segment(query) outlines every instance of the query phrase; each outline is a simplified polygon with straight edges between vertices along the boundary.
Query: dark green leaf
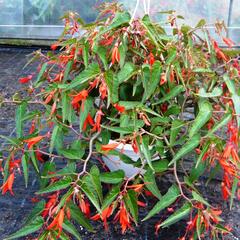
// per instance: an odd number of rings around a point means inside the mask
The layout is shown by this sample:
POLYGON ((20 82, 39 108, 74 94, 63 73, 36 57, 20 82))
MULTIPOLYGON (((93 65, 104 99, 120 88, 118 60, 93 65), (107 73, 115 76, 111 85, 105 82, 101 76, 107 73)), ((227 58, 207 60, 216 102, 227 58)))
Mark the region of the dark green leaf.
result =
POLYGON ((28 163, 29 157, 25 152, 22 157, 22 162, 21 160, 23 171, 25 182, 25 186, 27 189, 28 183, 28 175, 29 177, 28 170, 28 163))
POLYGON ((176 185, 172 185, 168 190, 168 192, 164 195, 163 195, 158 203, 150 210, 148 214, 143 220, 144 221, 150 218, 156 214, 157 214, 162 210, 166 208, 171 205, 171 204, 175 202, 175 201, 179 196, 180 193, 178 187, 176 185))
POLYGON ((113 172, 109 172, 101 173, 100 176, 100 180, 105 183, 115 184, 119 183, 123 181, 125 175, 123 170, 118 170, 113 172))
POLYGON ((66 178, 60 180, 53 183, 47 187, 37 192, 37 194, 44 194, 46 193, 58 191, 66 188, 70 186, 72 182, 72 179, 70 177, 66 177, 66 178))
POLYGON ((103 211, 105 209, 116 199, 120 192, 120 188, 118 185, 113 187, 112 188, 108 193, 104 199, 101 210, 103 211))
POLYGON ((190 203, 185 203, 184 205, 169 217, 162 223, 159 225, 164 228, 167 227, 180 220, 190 213, 192 207, 190 203))
POLYGON ((78 240, 81 240, 81 237, 78 231, 72 223, 66 219, 64 219, 63 226, 62 224, 63 229, 72 235, 78 240))
POLYGON ((33 233, 37 231, 43 226, 44 222, 43 218, 39 216, 38 216, 30 222, 25 226, 19 230, 15 233, 4 239, 6 240, 15 239, 20 239, 18 238, 23 237, 33 233))
POLYGON ((100 172, 97 166, 95 165, 91 168, 90 172, 89 176, 90 176, 92 181, 92 185, 93 185, 95 190, 97 193, 99 199, 102 204, 103 199, 102 192, 102 188, 100 178, 100 172))
POLYGON ((193 123, 192 126, 189 131, 189 136, 190 138, 194 136, 204 125, 208 122, 212 115, 212 105, 207 101, 200 101, 199 104, 199 110, 198 114, 193 123))
POLYGON ((129 62, 126 62, 123 67, 119 72, 117 76, 118 80, 118 83, 121 84, 121 83, 126 81, 133 76, 136 72, 136 67, 133 63, 129 62))
POLYGON ((176 140, 178 134, 183 126, 183 124, 184 124, 182 120, 176 119, 174 120, 173 120, 171 128, 170 137, 170 145, 173 146, 176 140))
POLYGON ((144 136, 142 139, 141 149, 144 156, 149 166, 153 172, 154 173, 155 171, 152 165, 152 158, 149 148, 149 140, 148 136, 144 136))
POLYGON ((45 207, 46 201, 44 200, 39 201, 41 202, 36 203, 36 204, 33 209, 32 209, 30 214, 29 214, 27 218, 24 222, 24 224, 28 224, 29 223, 38 216, 42 213, 45 207))
POLYGON ((124 196, 124 202, 127 207, 129 210, 133 218, 135 223, 137 224, 138 218, 138 211, 137 198, 137 194, 134 190, 130 189, 131 190, 128 190, 126 194, 124 196))
POLYGON ((15 119, 16 125, 16 133, 18 138, 21 138, 23 134, 23 118, 26 113, 27 108, 27 104, 26 102, 22 102, 17 108, 16 111, 16 115, 15 119))
POLYGON ((155 196, 159 199, 161 199, 161 194, 157 186, 155 178, 155 174, 153 173, 151 169, 149 169, 145 172, 144 177, 144 179, 145 187, 155 196))
POLYGON ((172 160, 169 164, 170 165, 174 164, 173 163, 181 158, 186 155, 198 146, 200 142, 201 138, 199 134, 198 134, 194 136, 186 142, 183 146, 175 155, 172 160))

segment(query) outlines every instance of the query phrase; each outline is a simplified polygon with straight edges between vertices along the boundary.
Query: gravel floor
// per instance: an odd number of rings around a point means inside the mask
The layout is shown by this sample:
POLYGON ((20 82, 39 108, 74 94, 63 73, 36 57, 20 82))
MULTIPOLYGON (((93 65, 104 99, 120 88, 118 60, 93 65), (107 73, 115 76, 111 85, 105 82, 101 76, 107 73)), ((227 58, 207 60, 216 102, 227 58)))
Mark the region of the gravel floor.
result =
MULTIPOLYGON (((0 240, 21 227, 23 221, 33 206, 31 198, 37 187, 37 180, 31 171, 30 176, 30 185, 28 189, 25 189, 23 178, 20 176, 16 179, 14 187, 15 196, 13 197, 7 194, 6 196, 0 196, 0 240)), ((23 68, 27 60, 27 56, 35 49, 9 48, 0 48, 0 94, 5 98, 11 98, 15 91, 19 91, 22 86, 18 82, 18 77, 29 74, 35 71, 36 64, 23 68)), ((119 226, 111 224, 109 233, 105 233, 101 224, 94 223, 97 233, 91 234, 82 230, 82 235, 83 239, 88 240, 92 239, 99 240, 103 239, 114 240, 118 239, 125 240, 135 239, 142 240, 158 239, 165 240, 177 240, 185 231, 186 222, 183 221, 167 229, 161 230, 157 238, 154 234, 154 225, 159 219, 156 217, 148 221, 141 223, 136 227, 134 232, 129 232, 125 235, 120 235, 119 226)), ((226 239, 238 240, 240 236, 240 206, 239 202, 236 202, 232 211, 230 213, 227 209, 228 207, 226 203, 223 204, 220 195, 219 190, 216 186, 217 178, 206 188, 202 187, 204 191, 210 195, 209 200, 215 205, 223 205, 225 209, 224 221, 233 228, 232 235, 228 236, 226 239)), ((14 119, 15 107, 10 105, 0 107, 0 134, 8 136, 14 133, 14 119)), ((148 210, 148 207, 140 211, 140 216, 145 216, 148 210)), ((4 141, 0 139, 0 148, 4 146, 4 141)), ((169 182, 161 182, 162 186, 169 184, 169 182)), ((0 184, 2 183, 2 179, 0 179, 0 184)), ((152 206, 153 202, 148 205, 152 206)))

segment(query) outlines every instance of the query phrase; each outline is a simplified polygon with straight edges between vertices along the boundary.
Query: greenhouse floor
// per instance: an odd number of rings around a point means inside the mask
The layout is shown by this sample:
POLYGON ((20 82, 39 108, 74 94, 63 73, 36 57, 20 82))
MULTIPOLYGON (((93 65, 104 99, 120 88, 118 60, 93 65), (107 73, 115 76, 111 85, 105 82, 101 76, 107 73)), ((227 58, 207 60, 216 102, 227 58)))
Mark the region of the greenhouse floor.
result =
MULTIPOLYGON (((31 200, 37 188, 37 180, 34 175, 31 171, 30 176, 31 181, 27 190, 24 185, 23 176, 18 176, 13 186, 14 196, 7 194, 4 196, 0 195, 0 240, 12 233, 20 228, 31 209, 34 205, 31 200)), ((160 218, 155 217, 145 222, 139 221, 139 225, 135 227, 135 231, 126 233, 125 235, 121 235, 119 226, 115 224, 110 224, 110 229, 108 233, 105 233, 102 224, 98 222, 93 222, 97 233, 89 233, 81 229, 82 237, 84 240, 88 240, 92 239, 99 240, 103 239, 108 240, 125 239, 148 240, 153 239, 172 240, 176 240, 184 234, 186 225, 186 221, 182 221, 175 225, 169 228, 160 230, 159 235, 155 236, 154 232, 155 230, 154 226, 160 218)), ((35 71, 37 64, 32 64, 23 69, 23 68, 27 61, 27 55, 37 49, 19 48, 14 48, 0 47, 0 96, 11 99, 16 91, 21 91, 22 86, 18 82, 18 78, 32 73, 35 71)), ((223 203, 219 189, 216 188, 216 182, 220 179, 214 179, 213 182, 206 187, 202 187, 208 194, 210 197, 209 201, 215 205, 213 206, 223 205, 226 214, 223 217, 225 221, 225 224, 233 228, 232 233, 224 239, 240 240, 240 205, 238 200, 235 204, 231 212, 227 210, 229 207, 227 203, 223 203)), ((12 105, 3 105, 0 109, 0 135, 4 135, 9 136, 14 135, 14 119, 15 107, 12 105)), ((140 217, 142 217, 146 215, 148 211, 155 202, 155 200, 150 200, 147 207, 141 210, 140 217)), ((0 139, 0 149, 4 147, 5 142, 0 139)), ((170 183, 166 180, 164 183, 161 179, 161 187, 170 183)), ((0 186, 2 183, 2 177, 0 180, 0 186)), ((164 191, 164 186, 162 190, 164 191)))

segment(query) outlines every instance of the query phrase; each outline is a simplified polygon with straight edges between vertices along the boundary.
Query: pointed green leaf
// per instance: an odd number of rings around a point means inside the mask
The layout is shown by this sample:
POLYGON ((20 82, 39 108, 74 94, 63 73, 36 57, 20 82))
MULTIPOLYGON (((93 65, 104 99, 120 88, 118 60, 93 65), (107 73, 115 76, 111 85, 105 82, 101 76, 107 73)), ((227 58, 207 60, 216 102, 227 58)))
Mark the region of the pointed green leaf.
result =
POLYGON ((220 129, 225 126, 226 126, 227 123, 231 120, 232 116, 232 114, 231 113, 227 113, 222 117, 223 118, 219 121, 210 129, 205 137, 209 137, 210 136, 219 129, 220 129))
POLYGON ((155 171, 152 165, 152 158, 149 148, 149 140, 148 136, 144 136, 142 139, 141 149, 144 156, 149 166, 153 172, 154 173, 155 171))
POLYGON ((24 224, 28 224, 29 223, 38 216, 42 213, 45 207, 46 201, 44 200, 42 200, 38 202, 31 211, 31 212, 28 216, 24 222, 24 224))
POLYGON ((179 196, 180 193, 178 187, 176 185, 172 185, 168 190, 168 192, 164 195, 163 195, 158 203, 150 210, 148 214, 143 220, 144 221, 150 218, 156 214, 157 214, 162 210, 166 208, 171 205, 171 204, 175 202, 175 201, 179 196))
POLYGON ((92 181, 92 185, 93 185, 100 201, 102 203, 103 200, 102 189, 100 178, 100 172, 97 166, 95 165, 90 169, 90 173, 89 177, 90 176, 92 181))
POLYGON ((125 175, 123 170, 116 170, 118 171, 109 172, 101 173, 100 176, 100 180, 105 183, 115 184, 119 183, 123 181, 125 175))
POLYGON ((117 76, 118 80, 118 83, 121 84, 121 83, 126 81, 133 76, 136 72, 136 67, 133 63, 129 62, 126 62, 123 67, 119 72, 117 76))
POLYGON ((69 177, 65 177, 67 178, 64 178, 58 181, 53 183, 47 187, 41 190, 40 190, 35 194, 43 194, 47 193, 61 190, 66 188, 70 186, 72 182, 72 179, 69 177))
POLYGON ((72 235, 78 240, 81 240, 82 239, 78 231, 72 223, 66 219, 64 219, 63 226, 62 224, 63 229, 72 235))
POLYGON ((90 111, 93 107, 93 99, 89 97, 84 101, 84 107, 82 111, 81 109, 80 115, 80 119, 79 117, 80 122, 80 126, 79 127, 81 132, 82 132, 83 126, 85 121, 87 117, 90 112, 90 111))
POLYGON ((161 199, 161 194, 157 186, 155 178, 155 174, 153 173, 151 169, 149 169, 145 172, 144 177, 144 179, 145 187, 155 196, 159 199, 161 199))
POLYGON ((207 101, 200 101, 199 104, 199 111, 197 116, 194 121, 190 130, 189 131, 189 136, 190 138, 194 136, 204 125, 208 122, 212 115, 212 105, 207 101))
POLYGON ((27 108, 27 104, 26 102, 22 102, 17 108, 16 111, 16 115, 15 119, 16 125, 16 133, 18 138, 21 138, 23 134, 23 118, 26 113, 27 108))
POLYGON ((205 92, 207 91, 203 88, 200 89, 198 93, 199 96, 205 98, 210 98, 217 97, 222 95, 222 88, 218 87, 216 87, 211 91, 213 92, 205 92))
POLYGON ((44 223, 44 219, 42 217, 38 216, 22 228, 15 233, 4 239, 4 240, 19 239, 21 237, 23 237, 33 233, 37 231, 42 227, 44 223))
POLYGON ((28 163, 29 157, 25 152, 22 157, 22 162, 21 160, 23 171, 25 182, 25 186, 27 189, 28 183, 28 175, 29 177, 28 168, 28 163))
POLYGON ((180 119, 176 119, 174 120, 173 120, 170 132, 170 145, 173 146, 176 140, 178 134, 183 126, 183 121, 179 120, 180 119))
POLYGON ((88 231, 93 232, 93 228, 90 223, 89 221, 79 209, 78 205, 77 207, 72 201, 68 203, 69 209, 70 207, 71 218, 74 220, 80 225, 86 228, 88 231))
POLYGON ((127 207, 127 208, 130 212, 133 218, 135 223, 137 224, 138 218, 138 211, 137 198, 137 194, 134 190, 130 189, 131 190, 128 190, 126 194, 124 196, 124 202, 127 207))
POLYGON ((177 222, 186 216, 190 213, 192 207, 190 203, 185 203, 184 205, 169 217, 162 223, 159 225, 164 228, 169 226, 172 225, 172 224, 177 222))
POLYGON ((87 68, 78 75, 69 85, 65 90, 68 90, 74 88, 78 86, 99 75, 100 71, 99 65, 96 63, 90 63, 87 68))
POLYGON ((181 158, 186 155, 198 146, 200 142, 201 138, 199 134, 198 134, 194 136, 185 143, 182 147, 175 155, 169 164, 169 166, 173 164, 173 163, 181 158))
POLYGON ((173 87, 169 93, 168 93, 162 98, 158 101, 153 104, 153 105, 157 105, 164 102, 176 97, 182 92, 186 89, 181 85, 178 85, 174 87, 174 89, 173 87))
POLYGON ((120 188, 118 185, 113 187, 112 188, 108 193, 104 199, 101 210, 103 211, 105 209, 116 199, 120 192, 120 188))

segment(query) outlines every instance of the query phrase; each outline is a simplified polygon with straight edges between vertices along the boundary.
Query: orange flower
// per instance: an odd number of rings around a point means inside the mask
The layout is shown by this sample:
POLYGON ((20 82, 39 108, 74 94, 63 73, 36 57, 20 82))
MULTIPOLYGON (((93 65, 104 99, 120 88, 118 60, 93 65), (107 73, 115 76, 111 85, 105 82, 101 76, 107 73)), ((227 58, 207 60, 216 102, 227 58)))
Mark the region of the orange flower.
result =
POLYGON ((139 151, 136 139, 133 139, 132 142, 132 147, 135 153, 137 154, 139 151))
POLYGON ((15 177, 14 173, 15 172, 11 173, 6 181, 2 186, 1 188, 3 196, 8 190, 10 192, 12 196, 13 194, 14 196, 14 194, 12 190, 12 188, 14 181, 14 177, 15 177))
POLYGON ((62 208, 57 215, 53 220, 51 224, 48 226, 47 230, 56 229, 58 230, 58 234, 57 239, 61 234, 62 230, 62 226, 64 219, 64 208, 62 208))
POLYGON ((45 218, 54 207, 56 204, 58 200, 58 194, 56 193, 48 197, 49 199, 47 203, 45 205, 44 211, 42 213, 42 217, 44 217, 45 218))
POLYGON ((102 111, 100 110, 98 110, 95 117, 95 125, 92 130, 93 132, 96 131, 100 132, 101 128, 101 120, 103 115, 104 115, 102 111))
POLYGON ((51 45, 51 50, 54 51, 58 48, 58 44, 56 43, 51 45))
POLYGON ((149 56, 149 64, 152 65, 154 64, 155 60, 153 53, 150 53, 149 56))
POLYGON ((230 48, 232 48, 234 44, 234 43, 231 39, 224 37, 222 38, 225 44, 230 48))
POLYGON ((120 143, 109 143, 111 144, 102 145, 101 148, 103 151, 107 151, 107 152, 116 148, 120 143))
POLYGON ((79 207, 84 214, 88 217, 90 217, 90 205, 88 201, 83 198, 82 198, 80 199, 79 200, 79 207))
POLYGON ((160 85, 162 85, 166 83, 167 82, 166 75, 167 74, 163 73, 161 75, 160 81, 160 85))
POLYGON ((73 105, 81 101, 86 100, 86 99, 88 96, 88 91, 87 90, 83 90, 80 92, 75 96, 74 97, 72 101, 72 103, 73 105))
POLYGON ((99 94, 100 92, 101 99, 105 99, 107 95, 107 86, 105 82, 103 81, 99 88, 99 94))
POLYGON ((115 45, 112 52, 112 64, 115 64, 113 63, 118 62, 119 64, 120 60, 120 53, 118 48, 118 44, 115 44, 115 45))
POLYGON ((125 111, 125 107, 120 105, 116 103, 117 104, 112 105, 121 113, 125 111))
POLYGON ((34 76, 31 75, 26 76, 28 77, 19 78, 19 82, 22 84, 28 83, 32 78, 34 76))
POLYGON ((228 58, 227 58, 219 47, 216 41, 214 40, 212 40, 213 46, 215 50, 217 57, 218 58, 224 60, 226 63, 228 60, 228 58))
POLYGON ((91 124, 89 125, 94 126, 94 122, 89 112, 86 119, 84 122, 83 127, 83 131, 85 131, 87 127, 88 124, 91 124))
POLYGON ((29 149, 31 149, 33 146, 34 145, 40 142, 44 137, 45 136, 36 136, 38 137, 34 137, 29 139, 24 140, 25 143, 27 143, 29 149))

